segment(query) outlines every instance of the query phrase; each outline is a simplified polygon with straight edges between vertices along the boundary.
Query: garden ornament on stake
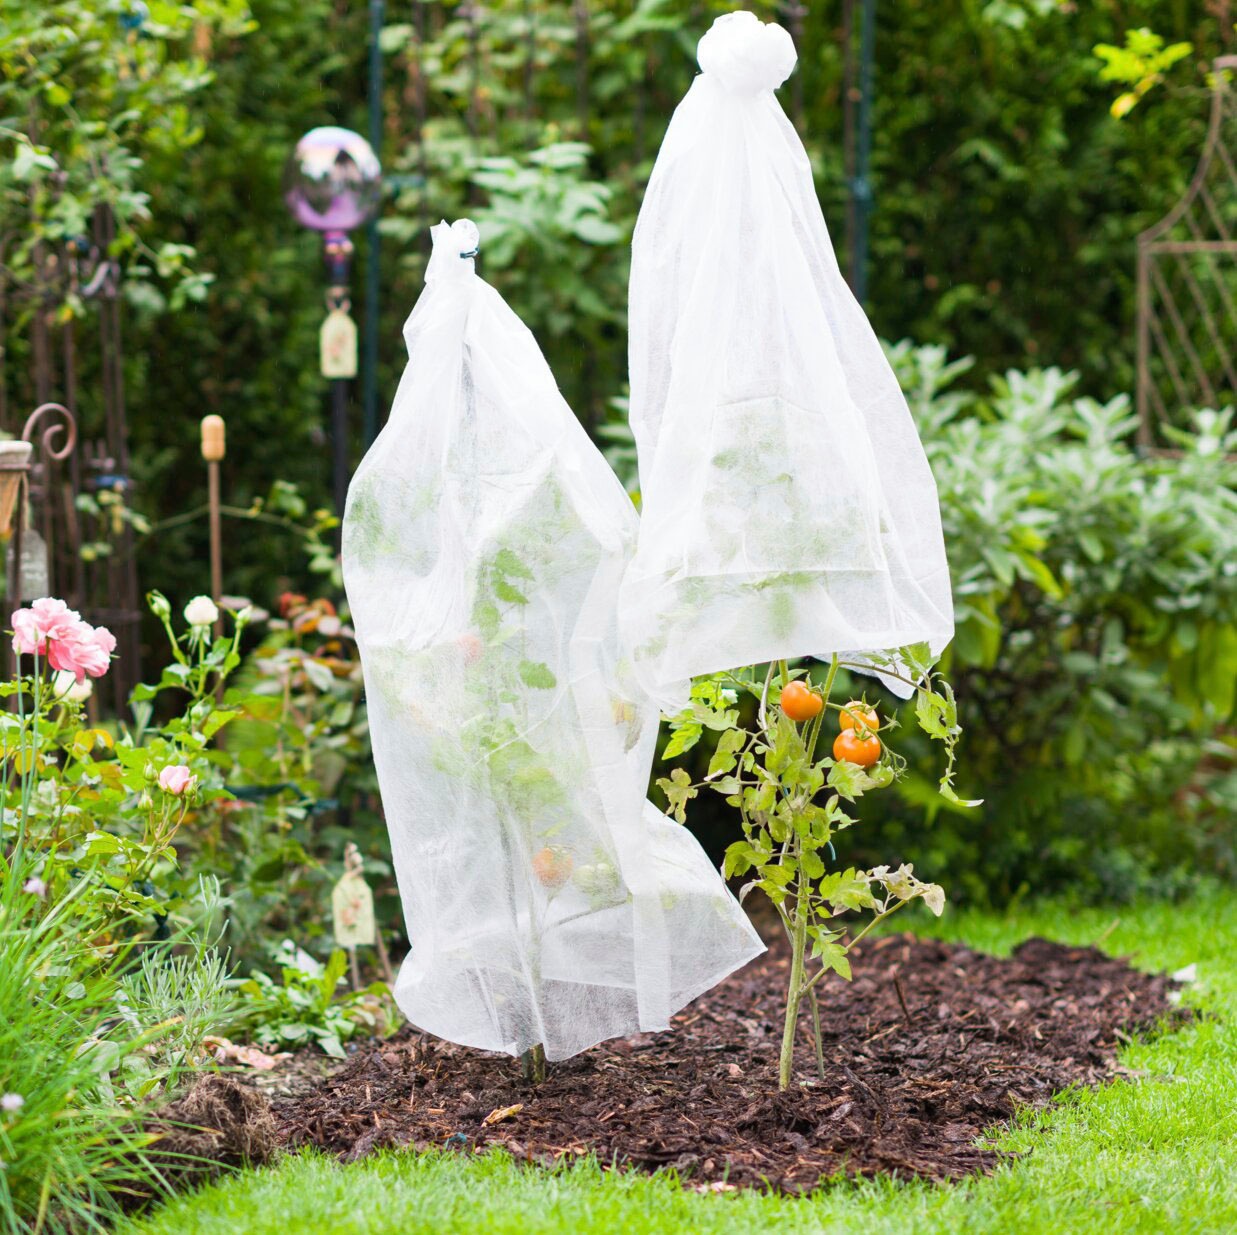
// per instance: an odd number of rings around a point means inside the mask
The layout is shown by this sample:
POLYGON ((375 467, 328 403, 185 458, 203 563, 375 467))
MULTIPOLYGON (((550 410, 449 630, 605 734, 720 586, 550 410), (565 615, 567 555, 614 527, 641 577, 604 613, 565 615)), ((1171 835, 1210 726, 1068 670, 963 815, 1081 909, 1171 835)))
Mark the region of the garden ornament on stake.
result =
POLYGON ((396 981, 396 999, 413 1024, 461 1044, 523 1056, 529 1071, 612 1036, 666 1027, 673 1012, 763 949, 759 939, 694 838, 644 797, 659 718, 636 688, 618 646, 616 592, 634 546, 638 518, 628 496, 563 399, 531 333, 475 270, 479 230, 464 220, 435 226, 425 289, 403 329, 410 357, 387 422, 353 478, 344 521, 343 568, 365 675, 373 747, 411 947, 396 981))
POLYGON ((903 395, 873 331, 838 268, 801 140, 772 93, 795 68, 796 52, 786 29, 741 11, 718 18, 697 47, 701 70, 668 126, 635 227, 630 290, 630 416, 638 448, 643 509, 637 550, 621 589, 619 630, 641 688, 672 714, 665 759, 686 751, 710 728, 717 741, 703 780, 678 767, 658 781, 677 820, 685 822, 687 803, 705 789, 719 793, 740 815, 743 837, 728 848, 723 871, 766 893, 790 940, 791 959, 779 1068, 779 1087, 790 1086, 799 1009, 811 1003, 819 1071, 826 1069, 815 987, 828 972, 850 976, 849 952, 876 924, 913 899, 941 912, 944 890, 920 880, 909 866, 826 871, 835 835, 856 822, 842 804, 892 783, 907 766, 888 742, 889 726, 865 700, 833 701, 839 668, 874 674, 898 696, 916 695, 916 720, 948 750, 940 792, 953 801, 954 750, 960 733, 953 694, 932 664, 953 635, 952 603, 935 484, 903 395), (821 685, 787 663, 808 656, 829 661, 821 685), (754 724, 737 705, 743 693, 753 698, 754 724), (854 930, 849 914, 870 910, 868 925, 854 930), (819 753, 826 719, 838 727, 819 753))
MULTIPOLYGON (((208 506, 210 545, 211 596, 215 606, 222 606, 222 544, 220 466, 226 454, 226 425, 221 415, 209 414, 201 420, 201 454, 207 465, 208 481, 208 506)), ((222 613, 214 622, 214 636, 219 639, 223 634, 222 613)))
POLYGON ((284 195, 287 207, 299 225, 321 233, 328 283, 325 300, 328 312, 320 331, 320 370, 331 383, 333 460, 333 489, 337 514, 342 515, 349 477, 348 384, 357 373, 357 328, 349 312, 351 305, 348 291, 354 247, 348 233, 364 224, 377 213, 381 198, 381 164, 369 143, 357 133, 337 126, 323 126, 308 131, 298 142, 285 170, 284 195))
POLYGON ((32 517, 36 494, 32 493, 31 476, 36 464, 36 450, 45 475, 50 466, 70 458, 77 445, 77 424, 74 414, 64 405, 49 402, 39 406, 27 417, 20 439, 0 442, 0 550, 4 550, 6 563, 6 594, 14 603, 43 596, 50 590, 50 557, 48 545, 32 517))

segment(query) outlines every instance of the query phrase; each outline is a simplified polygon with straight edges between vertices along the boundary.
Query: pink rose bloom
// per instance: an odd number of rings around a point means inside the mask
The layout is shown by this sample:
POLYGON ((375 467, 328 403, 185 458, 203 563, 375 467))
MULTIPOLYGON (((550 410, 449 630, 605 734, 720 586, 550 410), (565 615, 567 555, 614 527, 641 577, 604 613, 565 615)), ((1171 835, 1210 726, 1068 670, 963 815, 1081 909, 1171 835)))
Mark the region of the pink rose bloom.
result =
POLYGON ((30 607, 13 612, 14 649, 18 654, 45 655, 53 671, 72 673, 79 684, 88 676, 98 678, 107 672, 116 643, 114 636, 105 628, 91 626, 59 599, 44 598, 34 602, 30 607))
MULTIPOLYGON (((79 683, 83 680, 83 674, 96 678, 103 676, 108 671, 112 653, 116 646, 116 639, 105 627, 92 627, 83 622, 76 637, 69 642, 77 669, 76 675, 79 683)), ((49 651, 49 661, 53 658, 49 651)), ((54 643, 50 646, 55 649, 54 643)))
POLYGON ((191 791, 196 787, 197 779, 186 765, 171 765, 163 769, 159 774, 158 783, 165 792, 175 796, 180 796, 191 791))
POLYGON ((87 677, 98 678, 106 673, 110 665, 111 652, 115 649, 116 641, 113 635, 104 627, 95 628, 84 622, 80 622, 67 638, 49 640, 48 660, 53 669, 73 673, 79 684, 87 677))
POLYGON ((64 601, 56 598, 43 598, 33 602, 31 606, 14 612, 11 619, 14 631, 14 649, 20 654, 45 654, 49 640, 61 640, 71 638, 82 622, 78 613, 69 609, 64 601))

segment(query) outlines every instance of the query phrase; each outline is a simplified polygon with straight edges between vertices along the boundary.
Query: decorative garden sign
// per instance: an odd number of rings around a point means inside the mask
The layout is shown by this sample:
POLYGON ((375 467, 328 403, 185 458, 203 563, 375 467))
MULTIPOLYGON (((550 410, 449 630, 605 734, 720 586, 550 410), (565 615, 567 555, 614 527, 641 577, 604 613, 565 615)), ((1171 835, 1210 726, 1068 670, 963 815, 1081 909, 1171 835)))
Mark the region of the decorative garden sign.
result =
POLYGON ((517 1054, 543 1044, 546 1058, 560 1060, 610 1036, 666 1026, 672 1013, 763 949, 760 940, 693 837, 644 799, 658 723, 657 709, 637 691, 618 645, 617 592, 636 540, 637 516, 629 498, 562 398, 531 333, 475 271, 478 229, 465 220, 435 227, 426 289, 404 328, 410 359, 387 424, 352 481, 344 527, 344 576, 363 657, 372 740, 412 948, 396 982, 396 998, 413 1023, 458 1043, 517 1054))

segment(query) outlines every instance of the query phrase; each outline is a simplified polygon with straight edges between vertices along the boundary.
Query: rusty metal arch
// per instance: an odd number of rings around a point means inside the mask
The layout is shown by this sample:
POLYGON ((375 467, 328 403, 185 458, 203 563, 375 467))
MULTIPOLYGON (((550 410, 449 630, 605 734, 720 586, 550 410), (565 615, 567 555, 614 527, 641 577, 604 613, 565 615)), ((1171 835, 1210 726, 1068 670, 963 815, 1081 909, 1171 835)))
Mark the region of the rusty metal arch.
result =
POLYGON ((1191 408, 1237 405, 1237 86, 1227 79, 1237 68, 1237 56, 1227 55, 1214 60, 1211 113, 1202 154, 1186 192, 1166 216, 1138 236, 1138 327, 1137 406, 1140 419, 1139 442, 1146 449, 1166 446, 1164 429, 1181 424, 1191 408))

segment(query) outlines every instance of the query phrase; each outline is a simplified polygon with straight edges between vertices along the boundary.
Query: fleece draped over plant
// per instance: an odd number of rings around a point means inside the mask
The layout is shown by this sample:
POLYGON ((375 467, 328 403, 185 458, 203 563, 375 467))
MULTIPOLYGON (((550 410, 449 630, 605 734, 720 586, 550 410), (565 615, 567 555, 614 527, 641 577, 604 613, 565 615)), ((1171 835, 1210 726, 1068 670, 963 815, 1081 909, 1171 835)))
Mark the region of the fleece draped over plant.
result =
POLYGON ((629 498, 564 401, 530 332, 474 270, 477 228, 465 220, 435 227, 426 289, 404 328, 410 358, 387 425, 353 478, 344 525, 345 580, 364 665, 373 747, 412 948, 397 981, 396 998, 413 1023, 462 1044, 517 1054, 543 1043, 547 1059, 562 1059, 610 1036, 667 1026, 671 1013, 761 950, 760 941, 693 837, 644 799, 657 731, 657 710, 636 690, 618 645, 615 598, 635 541, 637 517, 629 498))
POLYGON ((785 29, 742 12, 721 16, 699 42, 700 74, 675 112, 652 174, 634 234, 630 294, 631 422, 638 448, 643 509, 638 549, 624 586, 620 622, 641 682, 668 711, 684 704, 689 677, 780 658, 885 651, 923 641, 937 655, 953 635, 952 602, 935 485, 902 393, 867 319, 842 278, 816 194, 806 151, 773 93, 795 67, 795 49, 785 29))

